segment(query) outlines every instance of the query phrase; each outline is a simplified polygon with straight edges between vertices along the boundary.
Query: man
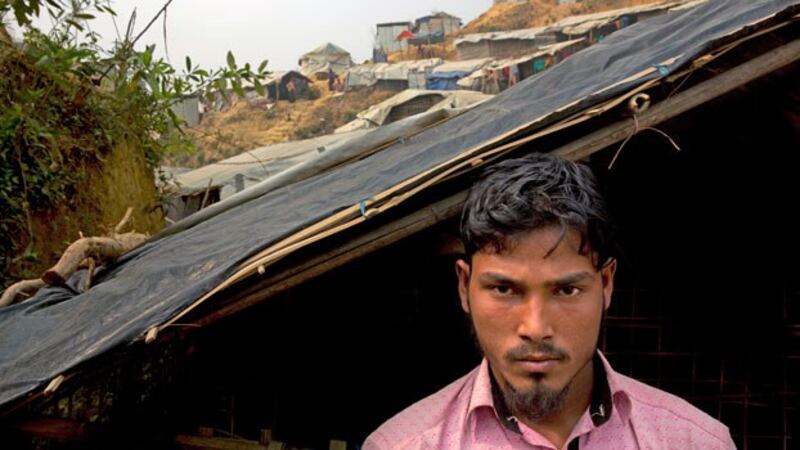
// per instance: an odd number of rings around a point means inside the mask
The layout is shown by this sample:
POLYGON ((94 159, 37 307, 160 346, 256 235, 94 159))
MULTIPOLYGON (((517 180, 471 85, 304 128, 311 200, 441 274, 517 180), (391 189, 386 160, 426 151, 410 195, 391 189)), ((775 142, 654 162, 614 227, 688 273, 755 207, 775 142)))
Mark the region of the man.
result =
POLYGON ((295 101, 295 95, 296 87, 293 80, 291 78, 286 85, 287 92, 288 94, 288 98, 290 103, 294 103, 295 101))
POLYGON ((334 85, 336 77, 337 77, 335 73, 332 68, 333 67, 329 67, 328 70, 327 75, 327 79, 329 92, 333 92, 334 90, 334 85))
POLYGON ((605 311, 610 305, 616 266, 611 224, 591 171, 585 166, 547 155, 533 154, 523 158, 502 162, 489 169, 472 189, 462 212, 461 231, 467 256, 456 264, 461 302, 484 357, 481 365, 459 380, 396 415, 366 439, 363 449, 735 449, 728 428, 683 400, 615 372, 596 347, 605 311))

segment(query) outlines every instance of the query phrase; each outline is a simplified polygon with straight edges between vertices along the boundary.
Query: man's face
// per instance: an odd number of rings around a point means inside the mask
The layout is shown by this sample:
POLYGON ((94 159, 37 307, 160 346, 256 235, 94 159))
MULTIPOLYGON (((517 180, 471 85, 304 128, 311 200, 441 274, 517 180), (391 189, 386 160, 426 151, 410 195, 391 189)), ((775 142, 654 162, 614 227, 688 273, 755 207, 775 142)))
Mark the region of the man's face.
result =
MULTIPOLYGON (((471 266, 462 260, 456 262, 462 308, 470 315, 479 344, 490 365, 493 374, 507 399, 513 394, 527 402, 540 402, 543 408, 558 409, 557 404, 573 380, 590 381, 588 365, 594 354, 604 309, 609 306, 616 263, 612 261, 597 272, 591 255, 579 252, 580 235, 571 229, 559 244, 560 228, 550 227, 515 236, 501 253, 480 251, 473 255, 471 266)), ((553 411, 542 411, 546 416, 553 411)), ((528 415, 535 417, 535 410, 528 415)))

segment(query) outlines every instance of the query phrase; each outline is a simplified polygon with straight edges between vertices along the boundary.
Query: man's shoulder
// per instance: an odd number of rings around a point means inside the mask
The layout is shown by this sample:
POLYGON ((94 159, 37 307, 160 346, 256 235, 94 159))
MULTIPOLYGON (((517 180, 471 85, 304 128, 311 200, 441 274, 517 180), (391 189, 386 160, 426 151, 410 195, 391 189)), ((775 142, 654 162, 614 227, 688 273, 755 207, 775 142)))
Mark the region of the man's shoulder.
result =
POLYGON ((363 446, 363 450, 418 448, 431 433, 435 433, 453 413, 465 413, 468 402, 468 398, 479 368, 477 368, 433 394, 411 405, 385 422, 367 438, 363 446), (464 409, 460 410, 463 405, 464 409))
POLYGON ((639 427, 643 427, 662 436, 672 436, 676 439, 684 440, 693 447, 703 447, 697 444, 705 443, 708 448, 733 448, 730 433, 727 427, 719 421, 680 397, 626 376, 616 374, 625 385, 624 390, 631 400, 630 418, 639 427))

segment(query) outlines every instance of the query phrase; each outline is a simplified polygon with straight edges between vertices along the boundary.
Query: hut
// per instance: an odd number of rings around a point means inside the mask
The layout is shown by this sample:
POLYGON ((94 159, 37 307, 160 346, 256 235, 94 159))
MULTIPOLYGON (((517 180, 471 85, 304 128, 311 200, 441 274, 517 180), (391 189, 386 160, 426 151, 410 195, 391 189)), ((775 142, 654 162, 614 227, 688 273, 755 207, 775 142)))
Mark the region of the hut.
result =
POLYGON ((408 46, 407 41, 398 37, 404 32, 409 32, 413 26, 410 22, 392 22, 390 23, 381 23, 376 25, 376 31, 375 48, 386 54, 390 52, 405 51, 408 46))
POLYGON ((538 27, 511 31, 468 34, 459 38, 454 41, 459 60, 467 60, 483 58, 489 58, 500 59, 520 56, 533 52, 539 47, 556 42, 556 35, 549 31, 549 27, 538 27))
POLYGON ((450 62, 445 63, 436 67, 426 76, 427 88, 433 90, 454 90, 459 88, 457 82, 461 79, 473 73, 482 69, 491 63, 491 59, 485 58, 480 59, 450 62))
POLYGON ((345 87, 350 90, 375 85, 378 89, 399 92, 408 89, 419 89, 425 87, 425 75, 431 72, 433 68, 444 63, 439 57, 430 59, 403 61, 392 63, 365 64, 350 68, 345 75, 345 87))
POLYGON ((334 44, 330 43, 325 43, 302 56, 299 61, 300 71, 305 77, 315 77, 319 79, 327 79, 329 69, 338 76, 343 75, 348 68, 354 65, 349 52, 334 44))
POLYGON ((444 36, 458 32, 460 30, 462 23, 461 19, 457 17, 444 12, 438 12, 433 14, 421 17, 416 19, 414 29, 415 34, 419 33, 424 34, 440 34, 444 36))

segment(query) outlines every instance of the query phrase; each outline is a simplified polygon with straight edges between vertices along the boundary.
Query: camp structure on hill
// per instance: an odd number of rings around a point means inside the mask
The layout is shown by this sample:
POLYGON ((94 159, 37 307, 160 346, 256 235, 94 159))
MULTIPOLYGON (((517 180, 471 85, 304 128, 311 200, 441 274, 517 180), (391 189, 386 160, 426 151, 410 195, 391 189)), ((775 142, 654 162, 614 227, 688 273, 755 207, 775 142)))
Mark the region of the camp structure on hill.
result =
POLYGON ((245 189, 266 179, 274 176, 323 153, 333 145, 363 135, 363 132, 328 135, 309 139, 265 146, 246 151, 234 156, 193 170, 184 171, 175 175, 170 184, 162 189, 167 193, 168 216, 171 220, 176 221, 245 189))
POLYGON ((329 70, 332 70, 334 74, 341 76, 350 67, 354 65, 349 52, 334 44, 328 42, 301 56, 299 63, 301 68, 300 72, 307 77, 314 77, 320 79, 327 79, 329 70))
MULTIPOLYGON (((682 396, 711 415, 724 420, 739 447, 793 446, 797 439, 793 421, 800 391, 795 362, 800 356, 797 273, 798 219, 789 206, 797 201, 798 91, 800 48, 800 2, 783 0, 716 0, 642 20, 467 111, 371 149, 316 176, 269 190, 192 224, 171 229, 119 260, 82 293, 77 282, 40 292, 34 299, 0 310, 0 403, 10 443, 19 434, 114 444, 156 435, 170 442, 210 442, 217 428, 258 449, 276 440, 306 447, 324 447, 332 438, 356 444, 387 418, 467 372, 480 361, 456 298, 453 262, 459 255, 457 215, 477 172, 502 160, 534 152, 549 152, 591 164, 603 184, 620 231, 620 270, 599 345, 618 371, 682 396)), ((381 133, 398 122, 366 133, 381 133)))
POLYGON ((393 63, 379 63, 358 65, 347 70, 345 77, 345 87, 349 90, 373 86, 378 89, 398 92, 408 89, 425 89, 426 85, 425 77, 437 66, 443 64, 444 60, 437 58, 405 61, 393 63))
POLYGON ((354 120, 338 128, 335 133, 347 132, 360 129, 367 129, 386 125, 407 117, 427 111, 441 109, 461 109, 473 106, 491 97, 482 93, 463 91, 437 91, 408 89, 359 113, 354 120))
POLYGON ((457 82, 463 78, 490 65, 492 60, 487 58, 473 60, 457 61, 448 62, 435 67, 431 72, 426 75, 427 88, 431 90, 454 90, 459 88, 457 82))
POLYGON ((458 80, 456 85, 461 89, 468 89, 478 91, 485 91, 487 86, 487 78, 493 72, 503 72, 503 76, 498 78, 498 87, 501 91, 509 88, 509 72, 512 67, 516 67, 519 77, 518 82, 547 69, 571 56, 576 52, 587 47, 588 43, 585 39, 577 39, 543 46, 533 53, 518 57, 492 61, 481 69, 474 72, 458 80))
POLYGON ((629 7, 589 14, 571 16, 545 26, 524 29, 466 34, 453 41, 459 60, 490 58, 498 59, 516 57, 533 52, 543 46, 576 39, 584 39, 591 44, 601 41, 612 33, 642 20, 670 11, 693 6, 705 0, 678 0, 680 1, 665 2, 629 7))

